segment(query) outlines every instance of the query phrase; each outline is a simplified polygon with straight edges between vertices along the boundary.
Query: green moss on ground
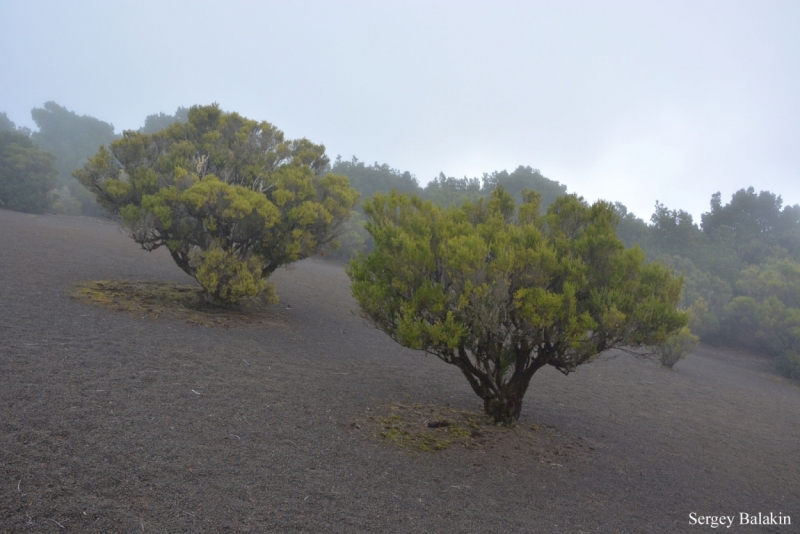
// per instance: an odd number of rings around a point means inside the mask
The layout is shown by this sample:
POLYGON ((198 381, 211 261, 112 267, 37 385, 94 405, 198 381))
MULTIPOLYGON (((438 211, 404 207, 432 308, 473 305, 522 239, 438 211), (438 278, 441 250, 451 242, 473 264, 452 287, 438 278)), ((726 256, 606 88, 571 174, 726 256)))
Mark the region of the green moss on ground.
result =
POLYGON ((528 432, 520 427, 506 427, 495 425, 488 417, 481 413, 455 409, 447 406, 425 405, 408 406, 400 404, 394 404, 382 409, 376 414, 367 418, 367 423, 373 426, 374 434, 390 444, 413 451, 434 452, 445 450, 454 446, 462 446, 468 448, 482 448, 493 441, 499 435, 512 434, 516 436, 523 432, 527 437, 528 432))
POLYGON ((129 280, 101 280, 83 282, 76 285, 70 294, 73 298, 114 311, 127 313, 139 317, 157 318, 162 316, 204 326, 220 326, 282 324, 283 318, 271 304, 261 299, 246 300, 234 307, 220 307, 209 303, 200 287, 172 282, 129 280))

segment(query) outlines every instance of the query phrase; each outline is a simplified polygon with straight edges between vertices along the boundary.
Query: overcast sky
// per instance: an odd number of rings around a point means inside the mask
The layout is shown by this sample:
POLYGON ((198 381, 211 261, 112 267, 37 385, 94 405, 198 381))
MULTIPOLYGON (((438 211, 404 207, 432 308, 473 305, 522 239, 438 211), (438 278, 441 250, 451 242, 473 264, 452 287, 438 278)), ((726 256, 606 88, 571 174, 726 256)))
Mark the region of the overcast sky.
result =
POLYGON ((340 2, 62 1, 0 1, 0 107, 16 124, 34 127, 29 111, 51 99, 71 110, 113 123, 117 130, 140 128, 148 114, 212 102, 250 118, 272 122, 293 138, 303 136, 326 145, 329 155, 379 162, 414 173, 423 184, 439 173, 460 177, 528 165, 589 199, 619 200, 647 220, 656 200, 698 215, 707 210, 711 194, 720 190, 726 200, 737 189, 749 186, 782 194, 786 204, 800 203, 800 2, 741 1, 529 2, 340 2))

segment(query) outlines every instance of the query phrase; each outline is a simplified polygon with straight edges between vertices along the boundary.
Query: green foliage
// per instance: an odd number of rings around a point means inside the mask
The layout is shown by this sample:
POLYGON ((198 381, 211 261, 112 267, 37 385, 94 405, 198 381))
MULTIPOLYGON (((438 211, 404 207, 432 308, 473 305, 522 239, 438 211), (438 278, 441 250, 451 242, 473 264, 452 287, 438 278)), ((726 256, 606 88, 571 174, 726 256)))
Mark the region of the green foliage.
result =
POLYGON ((51 192, 56 186, 58 172, 54 165, 55 157, 51 154, 36 148, 30 138, 17 132, 0 131, 0 207, 25 212, 41 213, 50 208, 52 201, 51 192))
POLYGON ((351 213, 351 218, 342 226, 342 230, 338 241, 340 246, 334 250, 327 253, 326 256, 332 259, 339 260, 350 260, 358 254, 364 252, 369 253, 374 247, 374 243, 372 237, 365 229, 366 219, 362 212, 354 210, 351 213))
POLYGON ((116 137, 113 125, 86 115, 81 116, 51 101, 45 103, 43 108, 34 108, 30 113, 40 130, 32 134, 33 141, 41 148, 55 154, 61 196, 67 203, 76 202, 81 203, 81 212, 86 215, 99 215, 99 210, 92 197, 71 176, 73 171, 83 166, 87 159, 96 153, 100 146, 110 144, 116 137))
POLYGON ((734 192, 729 203, 723 206, 719 192, 712 196, 710 211, 702 215, 702 230, 694 223, 690 214, 679 210, 670 210, 658 203, 646 237, 637 239, 647 250, 650 257, 663 262, 684 275, 686 283, 681 304, 692 312, 690 327, 704 341, 715 343, 733 343, 773 355, 780 370, 790 376, 798 376, 797 364, 800 347, 800 258, 800 206, 784 206, 781 197, 767 191, 758 193, 752 187, 734 192))
POLYGON ((184 123, 188 122, 188 118, 189 108, 183 107, 179 107, 176 111, 174 115, 168 115, 162 112, 147 116, 143 127, 139 129, 140 132, 146 134, 152 134, 167 128, 172 124, 177 122, 184 123))
POLYGON ((671 210, 657 201, 655 211, 651 218, 652 227, 650 245, 652 249, 662 254, 681 255, 692 257, 696 251, 701 245, 702 233, 693 220, 692 215, 682 210, 671 210))
MULTIPOLYGON (((541 204, 544 209, 559 196, 566 193, 566 187, 541 175, 539 171, 530 167, 520 166, 513 172, 501 171, 483 175, 483 179, 465 177, 461 179, 446 176, 442 173, 431 181, 423 190, 414 176, 407 171, 402 172, 384 164, 374 163, 369 167, 355 157, 350 161, 343 161, 339 156, 332 168, 332 172, 346 176, 350 179, 351 185, 366 199, 377 193, 388 193, 394 190, 405 193, 414 193, 431 200, 440 206, 456 206, 468 201, 472 202, 487 198, 498 185, 502 185, 518 201, 522 200, 522 191, 528 189, 541 193, 541 204)), ((372 248, 372 237, 364 230, 363 217, 356 216, 347 226, 342 236, 342 248, 332 256, 337 258, 348 259, 358 252, 369 252, 372 248)))
POLYGON ((681 308, 692 310, 690 325, 691 330, 705 340, 711 342, 721 341, 721 327, 720 318, 724 317, 724 308, 731 301, 733 293, 730 284, 724 280, 707 272, 699 270, 690 259, 679 256, 662 255, 657 258, 660 262, 669 267, 684 278, 684 287, 680 303, 681 308))
POLYGON ((740 295, 733 299, 725 308, 725 319, 729 337, 753 349, 761 350, 776 357, 777 368, 789 376, 798 377, 797 363, 800 352, 800 264, 787 260, 780 260, 743 270, 736 286, 740 295))
POLYGON ((456 206, 468 201, 474 202, 483 197, 484 193, 481 186, 481 181, 477 178, 467 178, 459 179, 451 177, 446 177, 443 172, 440 175, 429 182, 424 189, 423 195, 437 204, 443 206, 456 206))
POLYGON ((421 189, 417 180, 409 171, 402 172, 392 168, 387 164, 380 164, 376 162, 369 166, 354 156, 350 161, 344 161, 338 156, 332 167, 331 172, 340 175, 347 176, 352 187, 358 191, 363 199, 378 193, 387 193, 393 190, 409 193, 420 193, 421 189))
POLYGON ((545 209, 560 196, 565 195, 567 191, 566 186, 543 176, 538 169, 534 169, 529 166, 520 166, 511 173, 505 170, 491 173, 484 173, 482 179, 465 177, 461 179, 446 176, 442 173, 427 184, 423 192, 423 196, 442 206, 456 206, 468 201, 475 202, 481 198, 488 198, 497 187, 501 186, 518 202, 523 201, 523 191, 528 190, 536 191, 540 196, 541 207, 545 209))
POLYGON ((426 351, 459 368, 477 395, 484 400, 485 411, 497 422, 511 423, 519 417, 523 397, 534 372, 548 364, 567 374, 607 349, 659 345, 688 322, 686 314, 676 310, 683 283, 669 269, 654 263, 646 264, 641 249, 626 249, 615 235, 617 217, 612 206, 601 201, 590 206, 574 195, 559 197, 543 215, 539 213, 541 194, 523 191, 524 202, 517 207, 512 196, 499 185, 490 198, 445 209, 421 198, 397 193, 376 196, 366 202, 367 230, 375 240, 375 251, 355 258, 348 269, 354 295, 366 316, 403 346, 426 351))
POLYGON ((191 107, 188 123, 174 123, 166 129, 151 135, 128 131, 108 149, 104 147, 74 176, 94 194, 101 205, 119 216, 135 241, 148 251, 166 245, 177 265, 200 282, 214 301, 227 305, 272 289, 264 280, 279 267, 310 256, 335 245, 335 240, 358 198, 345 177, 323 172, 329 164, 323 147, 305 140, 285 140, 282 132, 269 123, 249 120, 235 113, 225 113, 215 106, 191 107))
POLYGON ((692 333, 688 327, 684 327, 675 334, 671 336, 661 345, 657 347, 660 361, 664 367, 672 368, 679 361, 687 356, 697 345, 699 341, 698 337, 692 333))
POLYGON ((483 175, 483 185, 482 190, 486 197, 500 185, 518 202, 523 201, 523 190, 533 190, 541 195, 541 206, 544 210, 559 197, 567 194, 566 186, 556 181, 544 177, 538 169, 534 169, 529 166, 520 166, 512 172, 502 171, 483 175))
POLYGON ((17 128, 14 122, 10 120, 5 112, 0 112, 0 132, 16 132, 17 128))
POLYGON ((794 258, 799 259, 800 249, 800 206, 788 206, 782 209, 782 201, 781 197, 767 191, 761 191, 758 195, 751 186, 746 190, 742 189, 733 194, 730 202, 724 207, 721 203, 721 196, 718 192, 712 196, 710 212, 703 214, 702 225, 704 233, 713 236, 722 231, 730 231, 738 243, 745 247, 756 245, 761 254, 756 253, 749 263, 760 263, 776 254, 780 255, 777 249, 782 248, 794 258))
POLYGON ((266 300, 271 303, 278 302, 273 287, 262 278, 263 274, 262 260, 255 256, 251 256, 241 261, 237 252, 216 247, 206 250, 198 250, 190 253, 190 264, 194 271, 195 277, 214 301, 226 303, 235 303, 244 298, 266 294, 266 300))
POLYGON ((761 300, 771 297, 776 297, 789 307, 800 308, 800 264, 787 260, 780 260, 748 268, 742 271, 736 285, 737 291, 742 295, 749 296, 761 300))
POLYGON ((631 213, 625 205, 619 202, 614 202, 614 209, 619 219, 617 227, 617 234, 621 241, 628 247, 639 246, 645 249, 649 248, 650 229, 644 221, 631 213))

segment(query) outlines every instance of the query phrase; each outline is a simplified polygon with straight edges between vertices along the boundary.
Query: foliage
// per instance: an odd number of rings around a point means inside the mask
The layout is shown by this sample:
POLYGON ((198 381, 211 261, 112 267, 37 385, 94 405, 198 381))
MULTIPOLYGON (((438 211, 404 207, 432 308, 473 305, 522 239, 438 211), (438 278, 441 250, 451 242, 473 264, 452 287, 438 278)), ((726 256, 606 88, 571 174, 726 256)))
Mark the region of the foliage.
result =
POLYGON ((456 206, 468 201, 475 202, 481 198, 487 198, 500 185, 518 202, 523 201, 523 190, 533 190, 540 194, 540 202, 542 209, 546 208, 560 196, 565 195, 567 191, 566 186, 543 176, 538 169, 534 169, 529 166, 520 166, 511 173, 505 170, 501 171, 495 171, 490 174, 484 173, 482 179, 465 177, 461 179, 446 176, 442 173, 427 184, 421 195, 442 206, 456 206))
POLYGON ((20 134, 26 137, 31 137, 31 130, 27 127, 17 127, 15 123, 9 119, 5 112, 0 112, 0 132, 11 132, 20 134))
POLYGON ((10 120, 5 112, 0 112, 0 132, 14 132, 17 130, 16 126, 14 122, 10 120))
POLYGON ((715 342, 720 340, 721 328, 720 320, 724 315, 724 308, 732 299, 732 289, 729 283, 722 279, 707 272, 699 270, 690 259, 679 256, 661 255, 657 259, 663 264, 673 269, 678 275, 682 275, 684 280, 684 287, 680 303, 681 308, 692 310, 690 325, 691 330, 707 341, 715 342))
POLYGON ((376 162, 368 166, 353 155, 351 161, 344 161, 338 156, 330 170, 335 174, 347 176, 352 187, 358 191, 363 199, 378 193, 387 193, 393 190, 409 193, 420 193, 421 189, 415 176, 407 171, 403 172, 392 168, 387 164, 380 164, 376 162))
POLYGON ((225 113, 214 105, 190 108, 188 123, 174 123, 166 129, 151 135, 128 131, 108 149, 104 147, 74 176, 96 196, 102 206, 119 216, 135 241, 148 251, 166 246, 178 266, 201 283, 213 301, 227 305, 272 289, 264 280, 279 267, 307 257, 335 244, 335 240, 358 197, 345 177, 324 173, 328 163, 323 147, 305 140, 285 140, 282 132, 269 123, 249 120, 235 113, 225 113))
POLYGON ((614 202, 614 209, 619 219, 617 227, 617 235, 622 242, 628 247, 639 246, 646 250, 649 246, 650 229, 645 221, 637 217, 623 204, 619 202, 614 202))
POLYGON ((339 247, 336 249, 327 253, 326 257, 336 260, 344 260, 348 261, 360 253, 369 253, 374 247, 374 243, 372 237, 365 229, 366 219, 362 212, 354 210, 351 213, 351 218, 343 225, 339 240, 339 247))
MULTIPOLYGON (((714 236, 724 230, 731 232, 736 242, 741 244, 742 248, 755 246, 762 254, 755 253, 752 258, 743 258, 750 263, 760 263, 772 256, 782 254, 777 250, 781 248, 795 259, 800 259, 800 206, 792 206, 782 207, 782 197, 767 191, 761 191, 758 195, 751 186, 746 190, 742 189, 733 194, 730 202, 724 207, 721 202, 721 196, 718 192, 712 196, 710 211, 702 215, 703 232, 710 236, 714 236)), ((746 257, 746 252, 741 250, 746 257)))
POLYGON ((519 166, 511 174, 505 170, 483 175, 483 184, 482 191, 486 197, 500 185, 519 202, 523 201, 523 190, 533 190, 541 195, 541 208, 545 209, 559 197, 567 194, 566 186, 543 176, 540 171, 529 166, 519 166))
POLYGON ((16 132, 2 131, 0 135, 0 207, 25 212, 41 213, 50 208, 52 201, 50 193, 56 186, 58 172, 54 165, 55 157, 50 153, 37 149, 29 137, 16 132))
POLYGON ((400 344, 432 354, 460 369, 477 395, 483 400, 486 413, 499 423, 511 423, 519 417, 524 394, 535 371, 548 364, 566 374, 607 349, 656 345, 687 324, 687 315, 676 310, 682 283, 670 270, 656 263, 644 264, 644 253, 638 248, 626 249, 615 235, 616 216, 612 207, 602 201, 590 206, 574 194, 558 198, 543 215, 539 213, 541 195, 527 191, 518 209, 513 198, 500 185, 488 199, 444 209, 420 198, 396 193, 376 196, 366 202, 367 229, 376 242, 373 253, 355 258, 348 269, 354 295, 365 315, 400 344))
POLYGON ((800 264, 787 260, 780 260, 743 270, 736 286, 739 295, 726 306, 726 324, 730 338, 753 349, 761 350, 775 357, 780 371, 796 378, 800 377, 800 318, 800 264))
MULTIPOLYGON (((566 187, 541 175, 539 171, 528 166, 520 166, 512 172, 502 171, 484 174, 482 179, 465 177, 461 179, 446 176, 442 173, 427 184, 424 190, 420 187, 416 177, 407 171, 402 172, 386 164, 375 163, 369 166, 354 156, 351 161, 343 161, 339 156, 332 167, 332 172, 346 176, 350 179, 351 184, 361 195, 365 199, 377 193, 388 193, 393 190, 406 193, 416 193, 442 206, 456 206, 468 201, 474 202, 482 198, 487 198, 498 185, 502 185, 518 201, 522 201, 522 190, 531 189, 541 193, 541 204, 544 209, 559 196, 566 193, 566 187)), ((333 257, 348 259, 358 252, 369 252, 372 247, 372 239, 364 229, 361 216, 356 216, 347 226, 342 237, 342 247, 333 257)))
POLYGON ((167 128, 172 124, 177 122, 184 123, 188 122, 188 118, 189 108, 183 107, 179 107, 176 111, 174 115, 168 115, 162 112, 150 115, 146 117, 144 126, 138 130, 145 134, 152 134, 167 128))
POLYGON ((81 212, 86 215, 99 215, 99 210, 92 196, 79 185, 71 176, 73 171, 83 166, 87 159, 97 152, 99 146, 110 144, 116 137, 113 125, 86 115, 81 116, 51 101, 45 103, 43 108, 33 108, 31 114, 39 129, 31 135, 33 140, 40 148, 55 154, 61 195, 65 200, 68 195, 81 204, 81 212))
POLYGON ((662 261, 684 275, 686 283, 681 305, 693 312, 690 327, 704 341, 715 343, 733 343, 773 355, 780 370, 790 376, 800 375, 797 367, 800 338, 800 282, 800 206, 784 206, 780 196, 767 191, 757 192, 752 187, 734 192, 729 203, 723 205, 720 193, 711 197, 710 211, 702 215, 702 228, 694 224, 691 215, 680 210, 671 210, 658 203, 646 236, 638 241, 646 248, 651 259, 662 261))
POLYGON ((671 336, 661 345, 656 348, 661 364, 666 367, 671 368, 679 361, 687 356, 697 345, 699 341, 698 337, 692 333, 688 327, 684 327, 675 334, 671 336))
POLYGON ((431 180, 424 189, 424 196, 440 206, 456 206, 468 201, 474 202, 483 197, 484 193, 481 186, 481 181, 477 178, 468 178, 458 179, 451 177, 447 177, 441 172, 439 176, 431 180))
POLYGON ((691 214, 682 210, 671 210, 659 202, 656 202, 655 211, 651 218, 652 227, 651 248, 663 254, 687 255, 691 257, 700 244, 702 233, 694 222, 691 214))

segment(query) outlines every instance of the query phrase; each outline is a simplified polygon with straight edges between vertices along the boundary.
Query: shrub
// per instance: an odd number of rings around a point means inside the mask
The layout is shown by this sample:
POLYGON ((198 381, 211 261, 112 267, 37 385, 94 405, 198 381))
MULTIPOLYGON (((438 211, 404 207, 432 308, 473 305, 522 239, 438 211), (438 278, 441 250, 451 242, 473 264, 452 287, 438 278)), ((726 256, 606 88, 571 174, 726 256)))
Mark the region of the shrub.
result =
POLYGON ((74 173, 75 177, 97 197, 98 203, 117 215, 135 241, 148 251, 166 246, 177 265, 204 286, 210 300, 225 305, 272 290, 264 280, 279 267, 308 257, 336 244, 335 240, 358 198, 345 177, 324 172, 329 162, 322 145, 316 145, 305 139, 288 141, 280 130, 268 123, 249 120, 235 113, 223 113, 217 105, 191 107, 187 123, 176 123, 155 134, 127 131, 107 149, 103 147, 84 167, 74 173))
POLYGON ((483 400, 486 413, 498 423, 513 423, 520 415, 523 397, 535 372, 548 364, 566 375, 607 349, 658 345, 687 324, 687 314, 676 310, 683 283, 671 270, 657 263, 646 264, 641 249, 626 249, 615 235, 617 217, 612 206, 601 201, 590 206, 574 195, 559 197, 543 215, 539 213, 540 195, 526 191, 518 209, 512 196, 499 185, 488 200, 444 209, 418 197, 399 194, 377 195, 365 203, 366 229, 374 238, 375 250, 352 261, 349 270, 353 294, 367 317, 400 344, 432 354, 460 369, 476 394, 483 400))
POLYGON ((667 339, 663 344, 656 348, 661 364, 666 367, 671 368, 679 361, 687 356, 697 346, 699 339, 690 331, 688 327, 684 327, 675 334, 667 339))

